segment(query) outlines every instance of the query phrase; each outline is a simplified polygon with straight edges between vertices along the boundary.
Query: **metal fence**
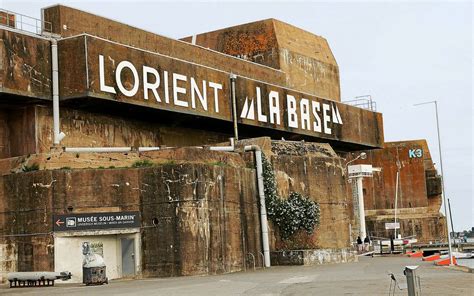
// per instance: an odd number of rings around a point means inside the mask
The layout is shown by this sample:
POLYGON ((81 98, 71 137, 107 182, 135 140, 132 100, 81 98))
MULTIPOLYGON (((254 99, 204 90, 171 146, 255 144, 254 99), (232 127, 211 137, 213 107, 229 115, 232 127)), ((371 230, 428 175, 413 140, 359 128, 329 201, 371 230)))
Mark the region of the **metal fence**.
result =
POLYGON ((52 33, 52 23, 39 19, 18 13, 10 11, 4 9, 0 9, 0 26, 5 26, 37 34, 52 33))
POLYGON ((354 98, 353 100, 343 101, 344 104, 347 104, 352 106, 369 110, 374 111, 378 110, 377 109, 377 105, 375 101, 373 101, 371 96, 369 95, 365 95, 367 96, 359 96, 354 98))

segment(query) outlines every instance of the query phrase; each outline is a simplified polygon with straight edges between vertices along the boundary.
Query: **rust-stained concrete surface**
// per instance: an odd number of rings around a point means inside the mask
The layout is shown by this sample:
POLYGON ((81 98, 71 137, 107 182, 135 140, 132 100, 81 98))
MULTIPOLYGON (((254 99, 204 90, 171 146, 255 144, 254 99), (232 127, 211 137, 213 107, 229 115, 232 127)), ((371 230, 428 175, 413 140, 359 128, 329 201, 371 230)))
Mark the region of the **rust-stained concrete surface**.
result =
POLYGON ((141 211, 142 263, 143 276, 169 276, 231 272, 245 269, 247 253, 257 254, 261 249, 260 240, 259 217, 253 169, 230 166, 222 162, 220 155, 227 157, 230 163, 239 164, 239 156, 226 153, 203 153, 191 148, 187 153, 181 152, 190 162, 176 164, 170 161, 155 167, 138 169, 124 168, 113 169, 49 170, 5 175, 0 178, 1 222, 2 235, 29 233, 37 233, 33 236, 17 237, 2 239, 2 246, 8 253, 18 249, 17 263, 13 266, 3 260, 4 269, 21 271, 36 270, 52 270, 54 265, 53 256, 52 215, 73 212, 98 211, 102 208, 116 208, 122 211, 141 211), (198 161, 192 163, 194 155, 198 161), (153 225, 154 218, 159 222, 153 225))
MULTIPOLYGON (((85 35, 59 41, 59 75, 61 101, 76 108, 86 107, 99 113, 117 114, 126 110, 135 118, 157 121, 161 118, 174 119, 183 119, 179 127, 197 128, 190 122, 196 114, 206 125, 206 129, 212 132, 232 135, 232 119, 229 83, 229 72, 205 67, 188 63, 168 57, 121 45, 94 37, 85 35), (182 95, 181 102, 187 107, 179 106, 171 97, 170 102, 165 102, 166 93, 173 94, 171 79, 168 88, 159 87, 157 93, 161 101, 148 91, 150 99, 144 99, 143 80, 141 66, 145 66, 154 67, 160 72, 179 73, 186 76, 188 80, 195 78, 198 84, 218 83, 222 89, 216 92, 211 86, 206 86, 207 96, 206 104, 195 103, 191 98, 190 80, 180 86, 187 88, 187 95, 182 95), (121 77, 126 88, 130 89, 135 82, 139 84, 137 94, 130 98, 120 93, 114 94, 104 92, 100 87, 99 68, 99 58, 102 54, 104 59, 105 84, 115 86, 114 69, 121 60, 129 60, 137 67, 140 82, 136 81, 128 71, 121 77), (146 116, 139 115, 146 109, 146 116)), ((237 78, 237 112, 242 136, 251 137, 265 135, 264 130, 255 130, 255 126, 268 128, 273 137, 278 137, 278 132, 283 132, 296 139, 325 139, 339 146, 338 149, 349 150, 371 147, 381 147, 383 143, 383 123, 381 114, 346 105, 275 86, 257 81, 241 77, 237 78), (270 90, 280 93, 278 119, 274 124, 271 113, 270 90), (295 96, 297 104, 294 115, 289 110, 287 95, 295 96), (258 118, 252 119, 245 114, 247 98, 258 118), (292 115, 301 124, 296 128, 288 121, 292 115), (255 93, 257 88, 261 90, 261 103, 257 105, 255 93), (304 111, 308 115, 307 123, 303 126, 304 111), (308 99, 308 105, 299 102, 308 99), (267 119, 262 123, 261 116, 267 119), (324 106, 329 107, 325 112, 324 106)), ((49 41, 5 30, 0 30, 8 37, 4 51, 10 53, 12 57, 3 56, 2 63, 6 69, 0 96, 0 103, 11 109, 11 104, 37 103, 48 104, 43 99, 50 100, 50 77, 51 73, 49 41), (18 48, 19 53, 13 54, 10 48, 18 48), (27 52, 42 48, 32 55, 27 52), (27 70, 31 65, 35 65, 33 69, 27 70)), ((248 64, 252 67, 259 67, 253 64, 248 64)), ((44 138, 38 142, 47 142, 44 138)), ((32 118, 24 119, 31 122, 32 118)))
POLYGON ((332 249, 341 249, 351 247, 349 225, 351 217, 351 209, 352 199, 346 194, 347 179, 344 169, 344 159, 340 158, 328 144, 282 141, 272 141, 268 138, 253 139, 241 141, 241 145, 255 144, 260 146, 267 157, 272 162, 277 183, 277 190, 280 197, 287 198, 292 191, 301 193, 320 204, 320 225, 316 227, 313 233, 309 234, 305 231, 298 232, 288 240, 282 240, 276 228, 271 226, 271 250, 290 250, 323 248, 332 249))
MULTIPOLYGON (((75 109, 85 108, 110 115, 127 112, 133 117, 156 122, 164 118, 171 120, 178 129, 182 127, 196 129, 203 124, 205 130, 215 134, 214 139, 222 134, 233 135, 229 74, 237 74, 237 113, 241 137, 255 137, 270 134, 274 138, 281 138, 281 132, 295 140, 305 139, 313 141, 323 139, 343 150, 364 149, 383 146, 383 128, 382 115, 339 103, 339 82, 337 65, 326 41, 318 36, 275 20, 269 20, 250 24, 244 42, 239 42, 241 37, 230 37, 228 47, 232 54, 240 50, 244 56, 253 43, 258 43, 255 53, 268 49, 278 62, 279 70, 210 50, 184 42, 167 38, 68 7, 57 5, 44 10, 45 20, 53 23, 53 33, 65 38, 58 41, 59 59, 59 77, 61 106, 67 105, 75 109), (143 66, 154 68, 161 77, 161 83, 155 93, 144 89, 144 82, 147 77, 153 81, 152 75, 143 73, 143 66), (127 69, 120 75, 115 75, 116 67, 123 61, 129 61, 137 70, 137 79, 127 69), (276 122, 273 121, 270 89, 280 94, 276 122), (195 102, 193 85, 194 79, 201 93, 208 93, 204 103, 195 102), (130 96, 118 91, 119 83, 129 90, 136 85, 138 90, 130 96), (294 113, 290 111, 288 95, 296 97, 294 113), (293 117, 302 123, 296 127, 288 121, 293 117), (302 46, 295 46, 294 37, 298 36, 302 46), (198 125, 192 124, 196 115, 200 121, 198 125), (262 89, 261 100, 254 92, 262 89), (180 99, 176 89, 183 88, 180 99), (182 75, 179 81, 175 80, 175 74, 182 75), (104 85, 109 86, 113 91, 106 91, 104 85), (302 88, 298 83, 314 89, 302 88), (251 116, 250 108, 257 115, 251 116), (250 109, 245 107, 249 99, 250 109), (103 67, 99 66, 102 57, 103 67), (146 116, 141 115, 146 109, 146 116)), ((0 68, 4 69, 0 84, 0 109, 4 105, 32 103, 47 104, 51 96, 51 48, 49 40, 3 28, 0 46, 0 68)), ((36 144, 49 142, 37 134, 34 140, 36 144)), ((29 148, 28 153, 41 151, 36 146, 33 150, 29 148)), ((23 120, 31 123, 31 117, 23 120)), ((107 138, 97 142, 108 142, 107 138)))
MULTIPOLYGON (((144 276, 161 276, 203 274, 238 271, 254 263, 246 261, 248 252, 255 255, 260 266, 261 239, 254 166, 252 153, 226 153, 194 148, 183 148, 141 153, 112 153, 98 154, 54 152, 1 161, 6 168, 0 178, 1 222, 3 234, 38 233, 45 234, 22 238, 14 237, 2 241, 10 251, 19 250, 13 270, 52 270, 54 250, 50 233, 52 229, 52 214, 63 214, 69 211, 94 212, 112 208, 122 211, 137 210, 141 212, 141 229, 143 256, 142 268, 144 276), (149 168, 130 169, 137 160, 150 160, 156 166, 149 168), (41 171, 22 173, 20 168, 37 163, 41 171), (43 259, 39 263, 32 259, 32 254, 43 259), (156 228, 152 222, 155 217, 160 224, 156 228)), ((279 142, 272 142, 268 137, 240 143, 237 149, 243 144, 255 143, 260 145, 272 161, 276 172, 279 192, 284 199, 291 191, 299 191, 321 204, 321 223, 312 234, 299 233, 291 239, 282 242, 277 229, 271 228, 271 244, 273 250, 311 248, 343 249, 349 247, 349 215, 341 161, 328 144, 279 142)))
MULTIPOLYGON (((349 221, 350 209, 349 204, 350 200, 346 194, 346 177, 344 171, 344 160, 338 157, 326 154, 320 152, 320 154, 308 152, 301 156, 287 155, 282 148, 271 159, 276 173, 278 185, 279 193, 282 197, 287 197, 291 191, 299 192, 320 204, 320 224, 315 230, 313 234, 308 235, 304 230, 297 234, 292 240, 286 241, 279 240, 279 235, 276 235, 275 249, 325 248, 344 248, 350 246, 349 227, 348 225, 349 221)), ((332 151, 328 145, 325 148, 332 151)), ((308 146, 318 144, 307 144, 308 146)))
POLYGON ((44 10, 44 16, 46 21, 52 22, 53 26, 52 32, 60 35, 64 37, 69 37, 86 33, 126 45, 151 51, 174 57, 229 72, 257 79, 261 79, 279 84, 284 84, 285 80, 284 72, 267 67, 260 67, 242 60, 217 53, 211 50, 190 45, 190 44, 162 36, 89 13, 65 6, 61 5, 57 5, 48 8, 44 10))
MULTIPOLYGON (((427 144, 425 140, 393 142, 386 143, 384 149, 366 151, 368 159, 355 161, 358 164, 369 163, 376 167, 382 168, 382 172, 375 172, 373 178, 364 178, 363 184, 364 192, 364 201, 368 231, 372 236, 387 237, 393 234, 393 230, 385 230, 385 222, 393 222, 395 211, 395 194, 397 169, 399 168, 399 183, 397 219, 400 223, 402 237, 415 235, 420 242, 426 242, 446 239, 445 217, 440 213, 441 201, 441 180, 435 169, 427 144)), ((358 154, 352 154, 354 158, 358 154)))
POLYGON ((270 224, 270 244, 272 250, 317 249, 313 254, 339 259, 350 252, 352 230, 356 229, 350 186, 347 181, 345 164, 354 156, 346 151, 380 148, 384 149, 368 151, 370 163, 384 168, 381 174, 365 182, 367 224, 373 233, 388 235, 381 227, 391 219, 396 161, 401 164, 400 220, 403 235, 416 234, 420 240, 434 240, 443 236, 444 217, 439 215, 441 187, 425 142, 392 143, 384 145, 382 114, 340 103, 339 69, 327 41, 323 38, 273 19, 202 34, 185 42, 164 37, 62 5, 55 5, 44 10, 44 18, 53 24, 53 32, 64 38, 58 41, 60 93, 60 130, 67 135, 58 146, 54 147, 51 98, 51 45, 49 40, 3 27, 0 32, 0 281, 6 271, 54 270, 54 250, 53 215, 71 212, 139 211, 141 216, 141 276, 167 276, 227 273, 261 265, 261 233, 253 154, 243 152, 243 145, 258 144, 274 166, 279 195, 285 198, 294 190, 321 204, 320 223, 312 233, 301 232, 286 240, 281 239, 276 228, 270 224), (234 135, 232 123, 237 116, 240 137, 245 139, 237 143, 235 154, 185 147, 215 144, 227 145, 228 138, 234 135), (64 153, 64 147, 132 147, 134 151, 127 153, 64 153), (145 66, 156 70, 163 83, 155 92, 144 88, 145 66), (230 73, 236 74, 237 115, 231 112, 230 73), (192 98, 197 88, 190 82, 195 80, 208 95, 207 100, 192 98), (135 79, 131 66, 117 76, 117 66, 126 60, 138 71, 135 79), (160 151, 137 153, 137 147, 159 147, 160 151), (138 82, 142 82, 134 95, 126 95, 138 82), (275 106, 271 103, 277 93, 281 100, 275 106), (289 124, 293 115, 301 125, 289 124), (409 149, 423 149, 421 157, 409 149), (165 86, 166 77, 173 79, 182 75, 165 86), (146 167, 133 168, 145 160, 146 167), (289 109, 294 96, 294 111, 289 109))
MULTIPOLYGON (((51 69, 50 58, 51 52, 50 41, 22 34, 15 33, 7 30, 0 29, 0 103, 6 94, 12 94, 43 99, 50 99, 51 77, 51 69)), ((16 98, 9 98, 12 100, 19 100, 16 98)))
POLYGON ((268 19, 261 21, 254 22, 187 37, 182 40, 247 60, 281 70, 286 74, 285 86, 297 90, 333 100, 340 101, 339 72, 338 66, 327 41, 323 38, 283 22, 273 19, 268 19))

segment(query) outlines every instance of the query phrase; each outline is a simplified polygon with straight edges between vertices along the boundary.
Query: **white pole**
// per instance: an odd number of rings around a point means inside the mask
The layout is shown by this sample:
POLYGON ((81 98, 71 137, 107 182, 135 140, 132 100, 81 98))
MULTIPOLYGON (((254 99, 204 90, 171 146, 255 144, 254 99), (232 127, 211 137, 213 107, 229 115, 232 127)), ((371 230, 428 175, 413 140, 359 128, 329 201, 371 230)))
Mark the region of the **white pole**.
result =
POLYGON ((262 241, 264 257, 264 263, 265 267, 271 267, 269 240, 268 225, 265 200, 264 187, 263 166, 261 149, 256 145, 250 145, 244 147, 244 151, 248 151, 253 150, 255 154, 256 167, 257 175, 257 184, 260 203, 261 230, 262 234, 262 241))
POLYGON ((442 156, 441 141, 439 125, 438 110, 437 106, 437 102, 436 100, 434 101, 426 102, 413 105, 415 106, 434 103, 435 105, 435 110, 437 127, 438 145, 439 154, 440 160, 441 175, 442 185, 442 193, 445 213, 446 221, 446 226, 448 242, 448 249, 449 253, 450 265, 453 265, 452 256, 451 238, 450 234, 449 225, 449 219, 448 215, 446 198, 445 189, 444 175, 443 168, 442 156))
POLYGON ((399 172, 397 169, 396 180, 395 203, 395 213, 394 217, 395 227, 395 235, 394 239, 397 239, 397 230, 396 226, 397 220, 397 213, 398 195, 398 190, 399 176, 399 172))
POLYGON ((59 103, 59 79, 58 56, 58 52, 57 41, 53 38, 51 41, 52 65, 52 87, 53 109, 53 141, 54 145, 58 145, 65 136, 65 134, 60 132, 60 126, 59 103))
POLYGON ((437 127, 438 143, 440 162, 442 186, 442 190, 444 207, 446 219, 446 225, 448 240, 448 247, 449 253, 450 265, 453 265, 452 252, 451 242, 451 238, 449 226, 449 213, 447 209, 447 204, 445 191, 445 187, 443 167, 442 157, 441 142, 439 124, 438 113, 437 102, 436 100, 434 101, 435 107, 436 119, 437 127))
POLYGON ((365 213, 364 203, 363 192, 363 182, 362 184, 363 177, 358 177, 356 178, 357 182, 358 198, 359 208, 360 230, 360 236, 362 240, 364 240, 366 236, 366 232, 365 213))

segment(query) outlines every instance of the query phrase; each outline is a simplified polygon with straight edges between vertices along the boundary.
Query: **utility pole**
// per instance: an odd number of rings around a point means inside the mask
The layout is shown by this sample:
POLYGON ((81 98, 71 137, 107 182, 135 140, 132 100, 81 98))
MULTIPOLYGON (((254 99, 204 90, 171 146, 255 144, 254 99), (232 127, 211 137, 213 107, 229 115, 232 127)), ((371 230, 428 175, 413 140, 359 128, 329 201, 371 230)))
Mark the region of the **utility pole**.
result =
POLYGON ((398 202, 398 196, 399 178, 399 170, 397 170, 396 179, 395 197, 394 217, 395 226, 394 233, 395 231, 394 239, 397 239, 397 229, 396 225, 397 221, 397 212, 398 206, 397 208, 398 202))
POLYGON ((452 255, 451 238, 449 227, 449 223, 447 205, 445 190, 444 174, 443 169, 442 155, 441 142, 438 113, 437 102, 436 100, 432 101, 415 104, 413 105, 416 106, 428 104, 433 104, 434 102, 435 108, 436 120, 437 126, 438 146, 440 161, 441 174, 442 186, 442 191, 444 207, 446 219, 446 226, 448 241, 448 245, 450 265, 453 265, 452 255))
POLYGON ((453 239, 455 239, 454 232, 454 228, 452 216, 450 201, 449 197, 447 200, 448 200, 448 204, 449 212, 451 227, 451 231, 453 235, 453 239))

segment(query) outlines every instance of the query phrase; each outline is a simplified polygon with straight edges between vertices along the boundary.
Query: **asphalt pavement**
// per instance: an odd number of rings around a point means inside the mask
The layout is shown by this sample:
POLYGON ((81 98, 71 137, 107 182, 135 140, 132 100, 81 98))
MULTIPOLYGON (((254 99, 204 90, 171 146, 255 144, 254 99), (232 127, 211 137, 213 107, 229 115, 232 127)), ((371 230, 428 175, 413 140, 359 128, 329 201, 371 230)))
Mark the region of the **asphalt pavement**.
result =
MULTIPOLYGON (((98 295, 102 296, 111 295, 164 295, 168 296, 189 295, 197 296, 226 295, 323 295, 388 295, 390 280, 387 272, 393 272, 401 282, 405 279, 403 272, 404 266, 411 265, 419 265, 417 272, 421 279, 422 295, 474 295, 474 274, 448 268, 435 266, 430 262, 423 262, 419 259, 398 256, 396 257, 362 257, 357 263, 351 263, 311 266, 304 266, 272 267, 268 269, 213 276, 198 276, 167 278, 152 278, 137 280, 123 280, 111 281, 108 285, 96 286, 85 286, 77 284, 58 284, 53 287, 29 288, 9 288, 5 285, 0 288, 0 295, 98 295)), ((395 295, 408 295, 406 290, 397 290, 395 295)))

